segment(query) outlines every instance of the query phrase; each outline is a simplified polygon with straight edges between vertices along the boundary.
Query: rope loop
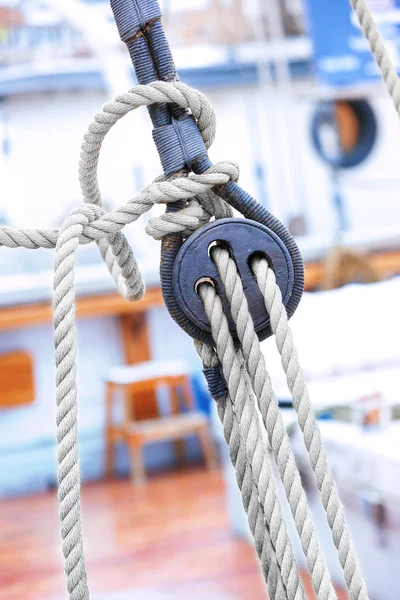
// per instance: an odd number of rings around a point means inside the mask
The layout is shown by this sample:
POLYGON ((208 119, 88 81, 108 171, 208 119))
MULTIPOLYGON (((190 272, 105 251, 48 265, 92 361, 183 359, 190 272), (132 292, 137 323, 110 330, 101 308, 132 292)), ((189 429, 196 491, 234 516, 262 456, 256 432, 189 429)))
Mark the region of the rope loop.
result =
MULTIPOLYGON (((183 201, 190 203, 176 213, 150 219, 147 231, 158 240, 172 231, 182 231, 187 235, 208 221, 211 217, 222 218, 232 215, 232 211, 228 204, 211 189, 238 179, 239 173, 237 165, 230 161, 218 162, 202 174, 187 173, 168 178, 160 176, 134 198, 110 213, 92 210, 86 211, 79 207, 70 214, 85 215, 78 239, 80 244, 87 244, 94 240, 99 244, 101 253, 122 294, 129 299, 137 299, 139 291, 129 280, 126 289, 123 284, 138 270, 133 265, 134 258, 131 249, 128 255, 126 238, 117 235, 124 226, 134 221, 156 204, 167 204, 183 201), (110 244, 113 238, 115 248, 119 247, 120 262, 126 255, 125 274, 121 273, 121 268, 110 244)), ((202 93, 179 82, 158 82, 137 86, 126 93, 118 96, 115 101, 106 103, 100 113, 96 114, 85 135, 81 149, 79 168, 79 178, 85 205, 101 206, 101 195, 97 180, 98 161, 102 143, 106 135, 117 121, 129 112, 141 106, 148 106, 158 103, 173 103, 185 108, 189 108, 197 123, 207 149, 215 138, 215 114, 208 100, 202 93)), ((0 246, 30 248, 56 248, 59 233, 58 229, 16 229, 8 227, 0 227, 0 246)))
POLYGON ((150 106, 156 104, 175 104, 183 108, 188 108, 191 112, 196 121, 205 145, 208 150, 215 138, 216 126, 216 117, 210 103, 204 94, 180 82, 167 82, 157 81, 148 84, 136 86, 126 93, 118 95, 113 102, 109 102, 104 105, 102 112, 96 114, 85 135, 81 148, 79 168, 79 180, 84 201, 96 204, 101 204, 101 196, 97 179, 97 169, 99 156, 102 143, 106 135, 116 123, 120 119, 131 111, 141 106, 150 106))

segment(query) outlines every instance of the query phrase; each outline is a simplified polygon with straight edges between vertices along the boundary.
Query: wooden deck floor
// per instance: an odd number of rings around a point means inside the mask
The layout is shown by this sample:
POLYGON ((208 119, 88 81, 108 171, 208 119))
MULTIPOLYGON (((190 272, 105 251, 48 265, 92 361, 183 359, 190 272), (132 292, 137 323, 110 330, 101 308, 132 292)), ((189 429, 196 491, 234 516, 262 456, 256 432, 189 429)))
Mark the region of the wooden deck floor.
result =
MULTIPOLYGON (((226 510, 222 477, 219 472, 211 473, 195 470, 153 477, 143 489, 136 489, 126 480, 90 484, 83 487, 82 496, 87 565, 93 600, 156 600, 160 599, 265 600, 266 596, 253 548, 249 544, 234 537, 229 527, 226 510)), ((55 492, 0 502, 0 600, 65 600, 64 585, 55 492)))

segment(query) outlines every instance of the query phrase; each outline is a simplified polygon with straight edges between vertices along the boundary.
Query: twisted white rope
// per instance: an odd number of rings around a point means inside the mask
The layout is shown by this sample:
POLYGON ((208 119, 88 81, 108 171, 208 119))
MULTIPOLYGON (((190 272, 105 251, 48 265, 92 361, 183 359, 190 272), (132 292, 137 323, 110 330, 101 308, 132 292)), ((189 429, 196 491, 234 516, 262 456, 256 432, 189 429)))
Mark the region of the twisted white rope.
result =
MULTIPOLYGON (((313 562, 315 558, 315 548, 310 552, 310 544, 314 531, 307 507, 301 499, 304 494, 270 381, 244 293, 242 283, 234 261, 223 247, 218 246, 212 249, 212 257, 215 262, 225 290, 241 344, 241 349, 253 386, 290 505, 309 565, 318 598, 335 596, 330 580, 317 544, 318 562, 313 562), (321 573, 325 576, 323 590, 321 584, 321 573)), ((324 451, 317 423, 309 401, 308 392, 299 363, 281 294, 273 270, 269 268, 266 259, 254 259, 252 265, 261 291, 265 299, 267 311, 270 316, 272 329, 276 336, 276 342, 282 358, 282 363, 293 398, 293 404, 298 414, 300 425, 326 513, 352 600, 366 600, 368 596, 344 517, 343 510, 324 451)), ((226 339, 216 345, 218 355, 222 362, 226 339)), ((222 311, 222 303, 213 308, 222 311)), ((223 335, 231 336, 227 329, 223 335)), ((202 284, 209 289, 213 286, 202 284)))
POLYGON ((89 598, 89 593, 86 575, 82 535, 80 499, 80 486, 77 417, 76 354, 76 335, 74 319, 74 303, 75 299, 74 284, 75 251, 79 244, 79 237, 82 233, 83 227, 97 211, 90 207, 85 207, 84 211, 75 211, 66 218, 60 231, 56 250, 54 280, 54 298, 53 302, 54 338, 56 365, 56 383, 58 463, 58 485, 59 508, 67 584, 70 600, 85 600, 89 598))
MULTIPOLYGON (((235 350, 221 302, 211 285, 200 286, 199 292, 203 300, 229 390, 227 396, 218 400, 218 413, 223 425, 224 435, 230 451, 231 460, 236 472, 236 478, 242 497, 243 504, 248 516, 249 526, 255 540, 255 546, 271 600, 275 597, 279 600, 305 598, 302 582, 283 518, 269 459, 269 453, 264 440, 249 377, 244 367, 243 357, 240 351, 235 350)), ((196 347, 205 367, 215 366, 219 361, 212 348, 196 341, 196 347)))
MULTIPOLYGON (((214 214, 230 216, 230 211, 223 202, 212 194, 211 187, 238 177, 237 167, 231 163, 221 163, 202 175, 191 175, 171 180, 158 179, 126 205, 107 215, 80 207, 68 216, 61 230, 26 230, 0 229, 0 245, 32 248, 57 246, 55 274, 54 320, 57 375, 57 406, 60 512, 68 588, 71 600, 81 600, 89 597, 84 563, 80 515, 77 425, 73 271, 75 250, 78 244, 98 240, 101 252, 122 294, 130 299, 140 297, 144 288, 132 253, 120 230, 158 202, 191 201, 183 210, 149 222, 148 232, 158 238, 180 230, 187 235, 206 222, 214 214)), ((212 302, 208 297, 214 290, 207 288, 204 298, 210 320, 214 322, 214 328, 230 393, 220 411, 226 437, 230 445, 232 460, 237 468, 237 477, 260 559, 273 598, 305 598, 293 558, 293 554, 276 501, 276 495, 260 438, 261 434, 251 401, 250 379, 243 367, 243 357, 226 338, 227 325, 225 317, 216 322, 215 315, 222 312, 215 294, 212 302), (261 511, 267 515, 267 527, 261 511), (225 334, 220 340, 217 332, 225 334)), ((101 204, 101 197, 97 182, 97 166, 101 144, 106 134, 119 118, 138 106, 172 102, 191 110, 197 121, 207 148, 215 136, 215 116, 205 96, 178 83, 168 84, 157 82, 148 86, 140 86, 118 97, 114 103, 108 103, 90 126, 82 147, 80 166, 80 179, 85 202, 101 204)), ((303 429, 320 490, 352 598, 360 600, 367 597, 345 524, 331 476, 321 455, 321 444, 314 419, 310 418, 307 393, 297 371, 294 380, 289 373, 297 359, 296 355, 287 351, 284 320, 279 316, 275 331, 280 334, 282 358, 299 412, 304 409, 303 429)), ((299 499, 299 514, 294 512, 319 597, 332 599, 332 587, 326 576, 326 571, 303 504, 296 474, 290 487, 288 473, 292 473, 293 466, 279 419, 271 402, 266 402, 270 393, 268 381, 262 383, 261 378, 266 372, 261 359, 258 368, 252 354, 254 347, 246 342, 249 331, 242 329, 243 353, 270 438, 270 442, 293 510, 295 497, 299 499)), ((364 0, 351 0, 398 111, 400 103, 399 82, 364 0)), ((240 319, 243 309, 235 314, 240 319)))
POLYGON ((357 17, 364 35, 368 42, 373 55, 381 73, 383 79, 397 111, 400 115, 400 82, 397 73, 383 39, 377 28, 367 4, 366 0, 349 0, 357 17))
MULTIPOLYGON (((336 596, 315 531, 307 502, 307 498, 302 486, 301 480, 279 408, 266 367, 260 345, 249 310, 241 279, 235 263, 227 249, 219 246, 213 248, 212 255, 222 281, 230 307, 232 318, 235 323, 243 354, 269 440, 278 468, 307 561, 315 590, 319 598, 333 600, 336 596)), ((228 347, 229 330, 226 329, 220 344, 215 340, 219 357, 222 363, 228 347)), ((218 332, 220 337, 223 332, 218 332)))
POLYGON ((351 600, 366 600, 368 596, 366 588, 344 516, 343 509, 321 439, 320 431, 310 402, 308 390, 294 344, 291 330, 288 323, 287 313, 283 304, 280 290, 276 283, 274 271, 268 267, 268 262, 264 259, 255 259, 252 266, 261 292, 264 298, 267 311, 270 316, 271 328, 275 335, 276 344, 281 356, 282 365, 285 373, 289 389, 292 395, 293 405, 298 415, 298 419, 313 470, 336 548, 350 594, 351 600))

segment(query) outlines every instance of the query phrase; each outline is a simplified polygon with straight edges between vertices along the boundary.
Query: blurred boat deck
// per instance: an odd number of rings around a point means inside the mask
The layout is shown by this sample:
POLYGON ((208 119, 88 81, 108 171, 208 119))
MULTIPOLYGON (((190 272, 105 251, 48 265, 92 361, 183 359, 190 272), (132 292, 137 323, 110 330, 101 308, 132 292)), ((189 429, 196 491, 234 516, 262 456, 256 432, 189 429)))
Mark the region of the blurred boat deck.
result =
MULTIPOLYGON (((92 600, 147 600, 189 598, 199 600, 207 598, 218 600, 265 600, 266 596, 254 550, 247 542, 234 537, 229 525, 225 499, 223 478, 221 472, 187 470, 153 476, 144 488, 134 488, 128 480, 116 480, 85 485, 82 490, 82 498, 87 566, 92 600)), ((60 600, 66 598, 62 563, 56 494, 52 491, 44 494, 0 501, 0 600, 60 600)), ((314 598, 307 580, 308 599, 314 598)), ((345 600, 346 594, 339 593, 338 600, 345 600)))

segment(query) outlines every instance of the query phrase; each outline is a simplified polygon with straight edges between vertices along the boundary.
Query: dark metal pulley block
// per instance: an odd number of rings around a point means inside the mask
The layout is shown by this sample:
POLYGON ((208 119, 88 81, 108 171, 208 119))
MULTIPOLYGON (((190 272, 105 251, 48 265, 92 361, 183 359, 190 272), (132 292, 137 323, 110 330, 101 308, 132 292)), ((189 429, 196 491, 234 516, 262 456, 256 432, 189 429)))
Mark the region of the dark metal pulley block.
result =
POLYGON ((227 248, 237 267, 259 339, 263 340, 271 334, 270 324, 264 301, 251 268, 251 259, 257 255, 266 257, 270 266, 274 271, 277 283, 281 291, 283 301, 286 307, 292 297, 294 282, 294 270, 290 253, 280 238, 272 231, 265 226, 250 219, 232 218, 214 221, 191 235, 181 246, 175 258, 172 271, 172 292, 174 299, 174 318, 187 333, 196 339, 212 344, 211 330, 198 289, 202 281, 208 280, 215 286, 222 301, 225 313, 228 318, 230 330, 233 336, 237 337, 235 325, 231 317, 228 302, 223 285, 212 257, 212 246, 218 244, 227 248))

